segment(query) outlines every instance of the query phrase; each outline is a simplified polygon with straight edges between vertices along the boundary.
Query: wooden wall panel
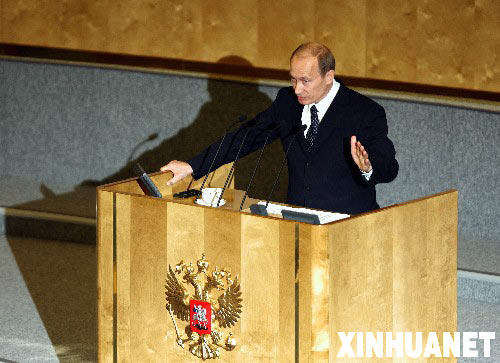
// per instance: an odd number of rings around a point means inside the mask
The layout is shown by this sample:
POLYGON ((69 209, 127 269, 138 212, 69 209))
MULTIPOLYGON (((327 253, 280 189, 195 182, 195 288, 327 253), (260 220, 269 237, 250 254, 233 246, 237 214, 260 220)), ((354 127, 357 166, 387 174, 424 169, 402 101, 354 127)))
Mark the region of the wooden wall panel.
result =
POLYGON ((475 39, 475 43, 473 48, 467 52, 470 64, 475 71, 475 77, 474 88, 482 90, 500 91, 500 31, 498 31, 500 24, 500 1, 496 0, 476 0, 475 18, 474 23, 475 39))
POLYGON ((0 41, 4 39, 3 34, 4 34, 3 29, 3 17, 4 19, 3 12, 3 0, 0 0, 0 41))
POLYGON ((483 90, 500 91, 500 62, 499 57, 500 35, 497 29, 500 19, 500 2, 496 0, 356 0, 348 2, 337 0, 307 0, 299 3, 291 0, 272 2, 261 0, 237 0, 230 3, 213 0, 204 1, 172 0, 124 0, 119 2, 108 0, 94 2, 75 0, 36 1, 32 0, 1 0, 0 27, 1 42, 175 58, 199 61, 216 62, 229 55, 239 56, 260 67, 288 69, 290 52, 301 42, 315 40, 326 43, 334 51, 338 64, 337 72, 341 75, 483 90))
POLYGON ((183 57, 190 53, 195 58, 200 56, 199 50, 202 40, 201 25, 199 21, 201 14, 197 2, 191 3, 187 1, 159 1, 145 0, 141 1, 125 0, 118 2, 113 2, 111 6, 113 15, 110 20, 106 35, 108 37, 109 47, 113 52, 133 54, 140 54, 156 56, 183 57))
POLYGON ((50 45, 56 46, 64 44, 60 25, 58 18, 59 2, 47 2, 47 5, 35 0, 17 1, 10 1, 8 0, 3 2, 3 11, 2 15, 5 22, 4 25, 3 41, 23 44, 50 45), (43 17, 44 4, 46 13, 43 17))
MULTIPOLYGON (((164 36, 170 31, 174 32, 170 36, 181 35, 176 30, 184 21, 181 12, 175 10, 175 5, 170 2, 164 2, 121 0, 123 1, 110 3, 108 9, 110 15, 108 26, 105 30, 104 37, 107 39, 108 47, 113 52, 122 53, 152 55, 161 55, 165 53, 166 45, 169 36, 164 36), (168 13, 173 15, 169 21, 163 21, 168 13)), ((181 49, 176 49, 179 42, 170 44, 170 51, 174 54, 182 54, 181 49)))
POLYGON ((109 1, 95 2, 84 2, 76 0, 66 1, 43 1, 29 0, 23 1, 3 0, 3 18, 4 24, 3 41, 16 43, 91 50, 107 49, 107 45, 105 36, 109 14, 109 1))
POLYGON ((331 0, 316 0, 316 7, 315 30, 314 39, 328 46, 332 51, 336 59, 336 69, 340 74, 349 75, 366 74, 366 70, 367 24, 366 18, 367 0, 354 0, 342 2, 337 2, 334 7, 331 0))
POLYGON ((398 79, 404 75, 405 80, 411 82, 417 82, 415 61, 417 57, 417 51, 415 35, 416 25, 417 2, 410 0, 375 0, 367 2, 366 64, 366 76, 370 78, 387 79, 398 79))
POLYGON ((438 1, 420 0, 417 14, 416 35, 417 57, 412 61, 416 68, 416 80, 422 83, 451 86, 459 88, 471 88, 474 84, 474 66, 468 62, 467 55, 474 45, 474 0, 446 0, 438 1))
POLYGON ((202 24, 202 60, 217 61, 222 58, 227 56, 236 55, 244 58, 250 61, 256 59, 258 46, 257 31, 259 22, 258 17, 258 8, 256 5, 257 0, 235 0, 228 2, 216 0, 206 0, 202 2, 202 14, 201 18, 202 24))
POLYGON ((299 44, 314 38, 314 14, 315 10, 313 1, 307 1, 299 2, 291 0, 274 1, 258 0, 257 6, 259 10, 258 17, 258 48, 257 57, 253 62, 255 66, 289 69, 289 58, 291 53, 299 44))

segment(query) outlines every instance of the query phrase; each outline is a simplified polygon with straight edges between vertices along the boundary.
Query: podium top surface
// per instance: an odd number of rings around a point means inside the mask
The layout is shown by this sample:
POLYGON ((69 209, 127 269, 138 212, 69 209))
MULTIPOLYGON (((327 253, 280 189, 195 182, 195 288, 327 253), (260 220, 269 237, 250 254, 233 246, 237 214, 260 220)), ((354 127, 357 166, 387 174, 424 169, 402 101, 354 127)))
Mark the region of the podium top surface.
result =
MULTIPOLYGON (((184 198, 174 198, 173 194, 192 188, 197 189, 201 186, 202 180, 193 181, 188 178, 175 184, 174 186, 168 186, 166 182, 172 178, 172 173, 168 172, 158 172, 149 175, 151 179, 158 188, 163 196, 160 200, 202 208, 216 209, 222 212, 251 214, 250 209, 250 205, 257 204, 260 200, 253 198, 247 196, 240 212, 240 208, 241 202, 244 196, 244 191, 234 189, 234 183, 232 180, 229 184, 223 196, 224 204, 216 208, 195 203, 196 197, 184 198)), ((102 191, 133 195, 158 200, 158 198, 147 196, 141 187, 137 177, 110 184, 99 186, 97 191, 102 191)), ((205 185, 209 187, 222 187, 231 164, 227 164, 211 173, 205 185)), ((456 189, 443 192, 383 208, 383 209, 390 208, 411 203, 449 193, 457 193, 456 189)), ((261 218, 273 218, 284 219, 280 214, 271 214, 268 216, 257 216, 261 218)), ((377 210, 357 215, 353 215, 348 218, 342 218, 341 220, 345 220, 368 214, 377 213, 377 210)), ((271 203, 275 204, 279 204, 290 207, 296 207, 281 203, 271 203)), ((325 224, 331 224, 339 222, 340 220, 336 220, 325 224)))
MULTIPOLYGON (((201 203, 197 203, 197 197, 181 198, 175 198, 173 194, 190 189, 200 189, 201 180, 196 181, 184 180, 172 186, 168 186, 167 182, 172 177, 172 173, 168 172, 166 173, 154 173, 149 175, 153 182, 162 194, 161 200, 168 202, 173 202, 200 208, 218 209, 222 212, 234 212, 238 213, 251 214, 250 206, 254 204, 258 204, 261 200, 247 196, 242 206, 241 205, 245 192, 241 190, 237 190, 233 188, 234 183, 230 183, 224 193, 222 203, 218 207, 214 207, 201 203)), ((133 195, 139 197, 158 199, 147 195, 141 185, 139 178, 132 178, 118 182, 105 185, 98 187, 98 190, 115 193, 133 195)), ((269 216, 255 215, 264 218, 273 218, 284 219, 276 207, 281 206, 288 209, 297 208, 303 208, 282 203, 270 202, 267 211, 269 216)), ((224 165, 213 173, 205 185, 209 187, 222 187, 225 181, 220 176, 225 176, 225 172, 220 170, 228 167, 224 165)), ((324 214, 336 214, 310 208, 307 211, 317 212, 322 223, 324 222, 324 214)), ((305 212, 303 209, 297 212, 305 212)), ((340 215, 343 219, 346 215, 340 215)))

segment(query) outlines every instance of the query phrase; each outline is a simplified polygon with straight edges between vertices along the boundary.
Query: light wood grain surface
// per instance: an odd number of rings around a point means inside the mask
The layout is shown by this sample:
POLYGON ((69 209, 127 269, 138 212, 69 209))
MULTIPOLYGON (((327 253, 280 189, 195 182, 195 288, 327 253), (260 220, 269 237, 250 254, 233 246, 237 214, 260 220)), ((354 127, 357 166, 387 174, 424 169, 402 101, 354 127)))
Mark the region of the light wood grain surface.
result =
POLYGON ((113 360, 113 325, 114 319, 113 296, 114 292, 113 251, 113 193, 106 191, 99 191, 97 194, 97 259, 98 269, 97 273, 98 309, 98 358, 100 362, 108 362, 113 360))
MULTIPOLYGON (((227 268, 240 280, 243 302, 241 317, 232 331, 238 344, 233 351, 221 351, 221 362, 241 362, 335 361, 340 345, 337 332, 374 332, 421 331, 452 332, 457 330, 456 279, 457 257, 457 191, 448 192, 320 226, 238 212, 237 208, 211 208, 199 206, 187 200, 179 202, 170 197, 159 199, 131 193, 133 186, 115 186, 100 187, 98 195, 99 277, 99 361, 112 362, 115 344, 118 362, 151 361, 191 362, 197 359, 177 345, 175 329, 166 308, 165 285, 168 268, 182 261, 194 264, 204 253, 212 268, 227 268), (113 273, 116 279, 116 309, 112 308, 113 273), (115 273, 113 269, 113 243, 116 247, 115 273), (113 329, 113 318, 116 325, 116 337, 113 329)), ((186 323, 177 320, 182 335, 186 323)), ((233 192, 234 200, 241 198, 241 193, 233 192)), ((123 184, 137 184, 134 179, 123 184)), ((152 177, 165 178, 165 174, 152 177)))
POLYGON ((424 343, 429 332, 437 332, 439 337, 445 332, 453 332, 457 330, 457 210, 458 193, 454 191, 392 207, 333 224, 329 227, 330 283, 330 320, 331 348, 330 358, 333 359, 341 344, 336 332, 414 332, 419 331, 424 333, 424 343))
POLYGON ((500 2, 496 0, 447 0, 439 1, 417 0, 357 0, 348 2, 337 0, 307 0, 299 3, 291 0, 272 2, 261 0, 239 0, 229 3, 212 0, 206 1, 169 0, 160 2, 149 0, 133 0, 88 2, 59 0, 44 2, 33 0, 0 0, 0 41, 9 43, 45 46, 116 53, 177 58, 189 60, 214 62, 231 55, 242 57, 256 66, 288 70, 288 57, 298 44, 311 40, 323 42, 332 49, 338 61, 338 71, 341 75, 500 92, 500 62, 498 57, 500 44, 500 2))

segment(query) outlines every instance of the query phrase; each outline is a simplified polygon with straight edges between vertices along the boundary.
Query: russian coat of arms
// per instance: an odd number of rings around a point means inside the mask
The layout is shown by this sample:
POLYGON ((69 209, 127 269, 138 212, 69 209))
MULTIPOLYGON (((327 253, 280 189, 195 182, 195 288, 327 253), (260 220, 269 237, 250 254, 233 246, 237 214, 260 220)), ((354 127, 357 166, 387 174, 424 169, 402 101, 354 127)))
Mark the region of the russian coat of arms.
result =
POLYGON ((191 262, 189 266, 181 260, 175 267, 175 271, 169 266, 166 282, 166 307, 173 322, 177 337, 177 342, 182 348, 186 349, 194 355, 204 360, 219 357, 221 348, 228 351, 235 349, 236 340, 230 331, 224 336, 224 329, 233 327, 240 318, 242 306, 240 286, 237 276, 233 279, 229 270, 224 268, 219 271, 217 267, 209 274, 209 263, 203 254, 201 259, 197 261, 197 272, 191 262), (185 336, 181 335, 175 317, 184 322, 189 322, 185 329, 185 336), (213 295, 212 290, 219 291, 218 297, 213 295), (183 274, 180 282, 177 276, 183 274), (213 327, 216 321, 217 326, 213 327))

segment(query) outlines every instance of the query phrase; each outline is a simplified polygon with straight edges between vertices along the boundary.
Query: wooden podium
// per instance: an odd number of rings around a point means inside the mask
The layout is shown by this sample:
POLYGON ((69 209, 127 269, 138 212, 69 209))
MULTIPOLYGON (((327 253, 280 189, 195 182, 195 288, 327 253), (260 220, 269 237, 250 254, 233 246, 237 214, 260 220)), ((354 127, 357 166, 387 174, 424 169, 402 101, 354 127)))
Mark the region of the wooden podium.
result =
MULTIPOLYGON (((230 330, 237 346, 231 351, 220 350, 219 362, 285 362, 336 361, 341 344, 337 332, 423 332, 425 341, 427 332, 436 331, 441 342, 441 332, 455 332, 457 328, 457 191, 450 191, 323 225, 313 225, 272 217, 262 217, 238 211, 242 193, 230 188, 225 196, 229 203, 220 208, 205 207, 194 204, 193 199, 179 200, 173 198, 172 193, 186 188, 187 184, 175 185, 175 191, 165 185, 171 173, 150 175, 163 194, 162 199, 145 196, 135 179, 98 187, 98 354, 100 362, 194 362, 202 360, 177 344, 177 333, 166 305, 166 283, 169 267, 173 269, 181 261, 195 265, 204 253, 211 268, 228 268, 241 284, 242 311, 239 320, 230 330)), ((215 172, 210 179, 210 186, 222 186, 228 169, 226 165, 215 172)), ((177 321, 179 333, 186 335, 188 323, 177 321)))

